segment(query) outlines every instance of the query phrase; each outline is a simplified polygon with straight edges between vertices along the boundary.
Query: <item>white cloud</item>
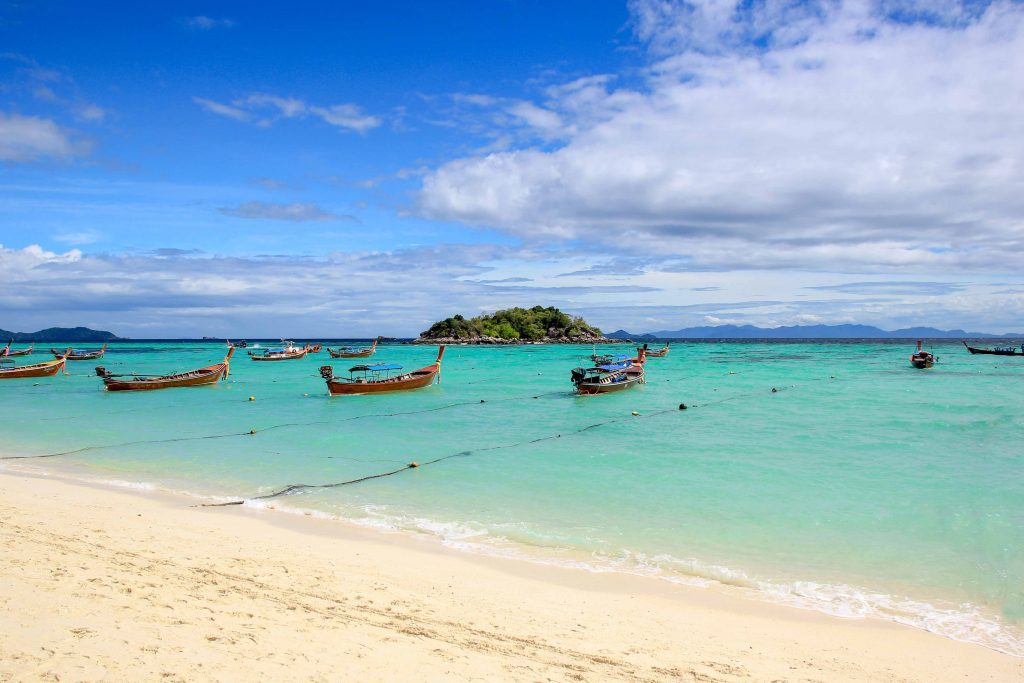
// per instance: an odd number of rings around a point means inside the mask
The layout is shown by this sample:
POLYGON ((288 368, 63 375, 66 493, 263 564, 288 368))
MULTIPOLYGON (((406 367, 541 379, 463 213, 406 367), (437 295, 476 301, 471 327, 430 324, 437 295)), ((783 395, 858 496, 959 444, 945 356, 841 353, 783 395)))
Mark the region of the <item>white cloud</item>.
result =
POLYGON ((204 98, 194 96, 191 100, 207 111, 239 121, 248 121, 250 118, 250 114, 242 109, 234 106, 228 105, 204 98))
POLYGON ((185 20, 185 25, 190 28, 196 30, 212 30, 218 28, 229 28, 233 26, 235 22, 231 19, 223 18, 218 19, 200 15, 201 16, 190 17, 185 20))
POLYGON ((351 104, 339 104, 326 107, 311 107, 310 111, 331 125, 361 133, 379 126, 381 122, 379 118, 363 113, 358 106, 351 104))
POLYGON ((302 203, 296 203, 286 204, 251 201, 232 208, 219 208, 220 212, 226 215, 250 219, 269 220, 285 220, 294 222, 346 220, 351 221, 355 220, 354 216, 334 214, 326 211, 314 204, 302 203))
POLYGON ((582 240, 630 251, 680 257, 696 268, 760 267, 859 270, 1018 269, 1024 248, 1024 77, 1024 6, 996 1, 980 16, 949 2, 937 17, 900 16, 893 2, 869 12, 862 3, 711 2, 631 2, 638 36, 651 45, 653 60, 642 88, 612 90, 606 75, 548 90, 544 111, 558 112, 570 133, 566 144, 555 150, 529 147, 453 160, 426 177, 419 199, 420 213, 428 217, 500 228, 529 240, 582 240))
POLYGON ((382 122, 378 117, 367 114, 357 105, 349 103, 336 104, 327 106, 311 105, 300 99, 261 93, 255 93, 246 97, 234 100, 230 105, 216 102, 205 98, 193 97, 193 101, 208 111, 240 121, 254 121, 260 126, 269 127, 281 119, 297 119, 314 116, 333 126, 347 130, 362 133, 380 126, 382 122), (268 109, 273 111, 270 115, 265 114, 268 109))
POLYGON ((86 147, 83 143, 74 141, 67 132, 50 119, 0 112, 0 161, 15 162, 26 162, 46 158, 66 160, 86 151, 86 147))
POLYGON ((75 115, 79 120, 96 123, 101 122, 106 118, 108 111, 97 105, 89 103, 82 103, 75 108, 75 115))

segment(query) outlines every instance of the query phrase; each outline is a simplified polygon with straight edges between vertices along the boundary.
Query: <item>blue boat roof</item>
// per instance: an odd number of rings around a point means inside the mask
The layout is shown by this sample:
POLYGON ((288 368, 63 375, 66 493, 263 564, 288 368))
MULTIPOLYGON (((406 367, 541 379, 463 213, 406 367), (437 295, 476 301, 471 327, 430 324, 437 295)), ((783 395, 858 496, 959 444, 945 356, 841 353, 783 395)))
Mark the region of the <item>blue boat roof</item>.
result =
POLYGON ((349 372, 368 371, 374 372, 388 370, 395 370, 402 369, 402 366, 397 364, 382 364, 360 365, 350 368, 349 372))
POLYGON ((599 369, 609 371, 613 371, 626 368, 631 364, 627 362, 623 362, 621 363, 611 364, 605 365, 601 365, 595 366, 599 369))

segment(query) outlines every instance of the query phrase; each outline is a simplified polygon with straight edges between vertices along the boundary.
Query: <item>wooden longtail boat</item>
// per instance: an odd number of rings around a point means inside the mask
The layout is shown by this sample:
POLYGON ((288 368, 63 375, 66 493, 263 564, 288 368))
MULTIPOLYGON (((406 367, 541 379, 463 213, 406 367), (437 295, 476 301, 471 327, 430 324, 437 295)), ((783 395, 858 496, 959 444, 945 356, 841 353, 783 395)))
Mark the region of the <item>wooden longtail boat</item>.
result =
POLYGON ((119 375, 110 374, 101 366, 96 368, 97 375, 102 376, 106 391, 131 391, 152 390, 168 388, 197 386, 214 384, 229 375, 229 362, 235 347, 231 347, 223 361, 219 363, 188 372, 156 377, 144 376, 135 374, 119 375), (132 379, 119 379, 126 376, 132 379))
POLYGON ((937 357, 930 353, 922 350, 922 341, 917 341, 917 351, 911 355, 910 360, 912 366, 919 369, 925 369, 933 367, 934 363, 938 361, 937 357))
POLYGON ((27 348, 18 350, 10 350, 10 342, 6 348, 5 353, 0 354, 0 356, 9 357, 17 357, 31 355, 34 350, 34 341, 27 348))
POLYGON ((256 354, 251 351, 248 352, 252 361, 277 361, 297 359, 303 358, 307 354, 309 350, 308 346, 300 348, 295 346, 293 342, 285 342, 285 346, 281 348, 269 349, 264 350, 263 354, 256 354))
POLYGON ((647 349, 646 343, 644 347, 646 350, 646 357, 664 357, 668 355, 669 351, 669 344, 667 341, 663 348, 657 350, 647 349))
POLYGON ((61 351, 51 348, 51 353, 58 358, 66 355, 66 359, 70 361, 91 360, 102 358, 108 345, 104 343, 100 350, 94 350, 70 349, 70 353, 67 351, 61 351))
POLYGON ((402 367, 395 364, 358 365, 350 368, 350 378, 334 377, 333 367, 329 365, 322 366, 319 371, 326 381, 330 395, 354 395, 400 391, 422 388, 430 385, 439 378, 445 346, 441 345, 438 350, 438 355, 434 364, 406 373, 390 376, 391 371, 400 371, 402 367))
POLYGON ((571 380, 576 388, 576 393, 580 395, 590 395, 612 393, 624 390, 641 383, 645 381, 644 365, 647 350, 639 347, 637 358, 627 359, 617 363, 597 365, 591 368, 575 368, 571 374, 571 380))
POLYGON ((327 350, 332 358, 361 358, 370 357, 374 354, 378 340, 375 339, 370 347, 345 347, 334 349, 327 347, 327 350))
POLYGON ((0 361, 0 379, 33 378, 53 376, 65 369, 66 357, 61 357, 54 360, 17 367, 13 361, 4 359, 0 361))
POLYGON ((318 343, 313 345, 308 345, 308 353, 314 354, 322 352, 322 345, 318 343))
POLYGON ((1024 344, 1021 345, 1020 349, 1013 347, 998 347, 994 349, 983 349, 969 346, 966 342, 963 342, 964 345, 971 354, 1001 355, 1002 356, 1024 356, 1024 344))

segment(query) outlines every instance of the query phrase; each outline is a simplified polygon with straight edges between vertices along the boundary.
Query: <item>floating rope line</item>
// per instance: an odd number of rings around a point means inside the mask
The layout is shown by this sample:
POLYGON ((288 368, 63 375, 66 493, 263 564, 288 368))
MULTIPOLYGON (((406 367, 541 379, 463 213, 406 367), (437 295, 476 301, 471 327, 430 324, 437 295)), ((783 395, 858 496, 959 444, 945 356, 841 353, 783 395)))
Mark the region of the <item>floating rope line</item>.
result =
POLYGON ((439 457, 422 463, 412 462, 394 470, 360 477, 354 479, 325 484, 292 484, 270 493, 250 498, 218 503, 201 504, 201 507, 221 507, 242 505, 249 501, 267 500, 308 490, 336 488, 360 483, 371 480, 395 475, 405 471, 435 464, 451 459, 465 457, 486 452, 523 446, 580 434, 596 428, 641 417, 650 418, 669 413, 679 412, 677 409, 665 409, 645 415, 617 418, 584 426, 573 431, 544 436, 512 443, 466 450, 439 457))
MULTIPOLYGON (((37 459, 73 455, 89 451, 139 445, 158 444, 226 438, 255 435, 259 433, 283 428, 333 424, 370 418, 393 417, 441 411, 457 407, 483 404, 488 402, 495 403, 512 400, 523 400, 527 397, 512 397, 488 401, 484 399, 454 403, 436 407, 411 411, 387 413, 373 413, 332 420, 321 420, 304 422, 284 423, 247 431, 212 435, 131 441, 112 444, 104 444, 84 447, 67 451, 46 454, 28 455, 0 456, 0 460, 37 459)), ((549 392, 545 394, 532 395, 532 398, 559 393, 566 392, 549 392)))

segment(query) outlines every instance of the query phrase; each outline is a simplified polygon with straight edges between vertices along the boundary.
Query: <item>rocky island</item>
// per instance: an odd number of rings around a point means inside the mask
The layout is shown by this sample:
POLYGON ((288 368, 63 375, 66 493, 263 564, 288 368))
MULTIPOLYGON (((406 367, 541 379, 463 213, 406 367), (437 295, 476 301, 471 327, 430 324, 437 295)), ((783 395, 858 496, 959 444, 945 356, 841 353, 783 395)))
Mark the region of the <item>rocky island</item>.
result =
POLYGON ((490 315, 483 315, 467 319, 459 314, 434 323, 428 330, 423 331, 414 344, 496 344, 557 343, 591 344, 602 343, 621 343, 625 340, 606 338, 599 329, 586 323, 582 317, 569 315, 554 307, 535 306, 529 309, 518 307, 497 311, 490 315))

